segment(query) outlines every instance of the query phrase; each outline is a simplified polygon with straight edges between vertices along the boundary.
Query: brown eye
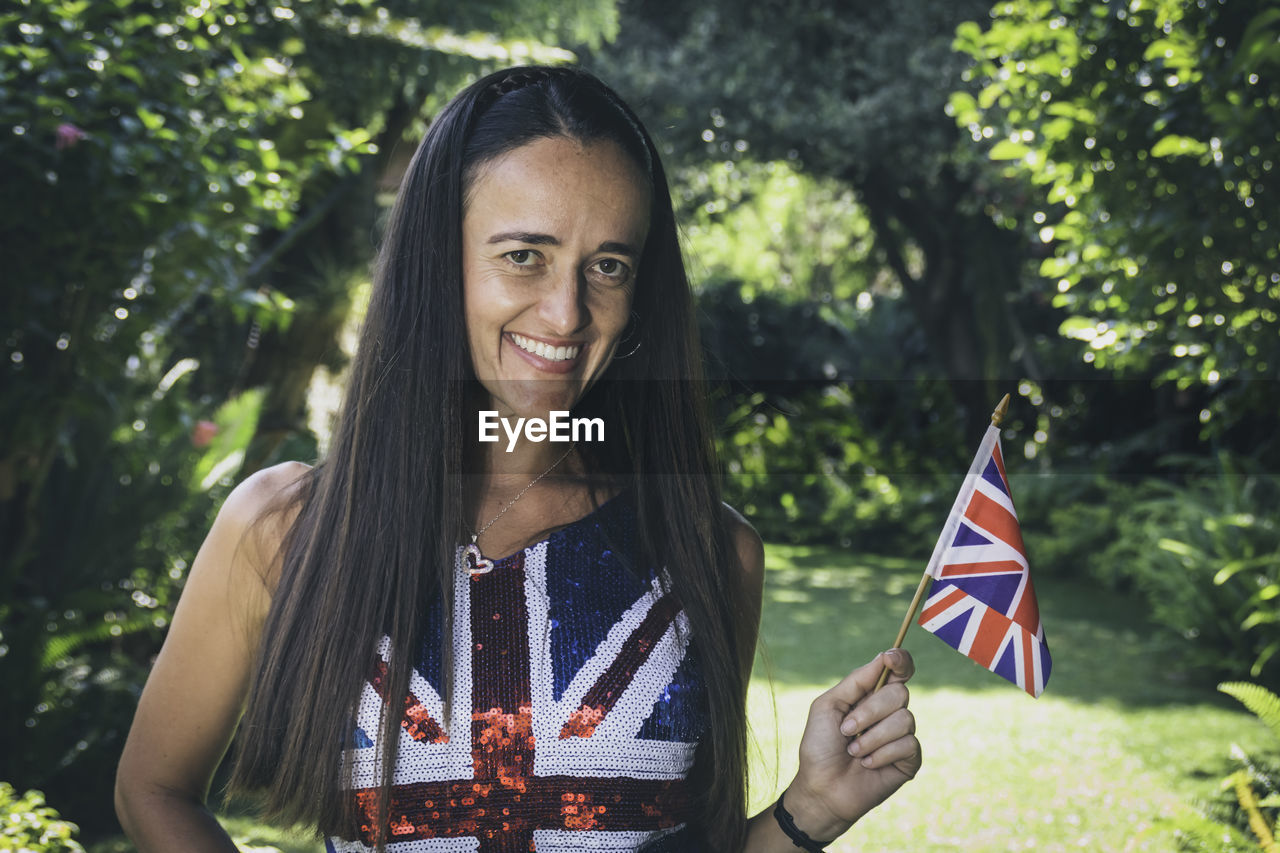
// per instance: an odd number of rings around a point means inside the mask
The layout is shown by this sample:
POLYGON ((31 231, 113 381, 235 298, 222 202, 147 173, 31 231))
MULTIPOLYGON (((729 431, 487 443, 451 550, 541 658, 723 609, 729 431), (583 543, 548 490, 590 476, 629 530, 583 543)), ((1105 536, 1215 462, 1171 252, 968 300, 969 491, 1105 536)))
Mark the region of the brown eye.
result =
POLYGON ((512 263, 518 266, 529 266, 534 259, 535 254, 532 250, 522 249, 509 252, 505 255, 512 263))
POLYGON ((630 274, 629 267, 621 261, 615 258, 603 258, 594 265, 597 272, 605 278, 615 281, 624 281, 628 279, 630 274))

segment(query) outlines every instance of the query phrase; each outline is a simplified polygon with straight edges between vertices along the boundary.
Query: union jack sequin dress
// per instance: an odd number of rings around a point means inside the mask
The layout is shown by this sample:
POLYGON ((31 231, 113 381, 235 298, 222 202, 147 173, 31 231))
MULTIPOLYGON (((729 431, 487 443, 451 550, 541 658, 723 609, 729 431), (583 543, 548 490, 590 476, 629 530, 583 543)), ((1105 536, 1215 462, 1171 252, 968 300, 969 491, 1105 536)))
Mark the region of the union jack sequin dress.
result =
MULTIPOLYGON (((447 727, 441 698, 440 607, 433 614, 404 707, 387 836, 389 853, 435 853, 439 851, 673 851, 689 849, 691 798, 685 780, 707 722, 705 691, 688 647, 687 618, 654 573, 628 570, 635 540, 634 499, 626 492, 540 543, 494 563, 490 573, 471 576, 458 549, 453 643, 455 699, 447 727)), ((325 848, 332 853, 372 850, 380 763, 379 714, 388 643, 384 637, 380 662, 363 689, 352 748, 354 796, 368 819, 357 842, 330 837, 325 848)))

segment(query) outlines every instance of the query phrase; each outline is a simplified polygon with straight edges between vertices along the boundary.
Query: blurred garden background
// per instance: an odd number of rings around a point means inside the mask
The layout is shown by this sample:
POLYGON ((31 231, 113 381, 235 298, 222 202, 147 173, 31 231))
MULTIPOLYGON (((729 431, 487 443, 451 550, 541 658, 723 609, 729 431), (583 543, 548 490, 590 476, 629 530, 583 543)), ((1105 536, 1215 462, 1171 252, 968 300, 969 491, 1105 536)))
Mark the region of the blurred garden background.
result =
MULTIPOLYGON (((1280 787, 1280 707, 1255 690, 1231 688, 1251 709, 1215 689, 1222 680, 1280 690, 1280 8, 1264 0, 896 0, 483 0, 13 0, 0 11, 0 356, 0 849, 128 851, 111 810, 113 772, 138 695, 195 551, 229 488, 261 466, 323 453, 384 212, 432 113, 471 78, 511 63, 582 63, 635 104, 665 152, 699 297, 729 499, 753 520, 768 544, 764 642, 752 691, 754 805, 765 806, 788 779, 807 702, 850 668, 888 646, 995 401, 1013 393, 1004 446, 1055 667, 1046 695, 1035 701, 915 628, 906 642, 920 664, 912 695, 927 760, 919 777, 833 850, 1272 850, 1280 787)), ((316 850, 316 845, 229 815, 243 849, 316 850)))

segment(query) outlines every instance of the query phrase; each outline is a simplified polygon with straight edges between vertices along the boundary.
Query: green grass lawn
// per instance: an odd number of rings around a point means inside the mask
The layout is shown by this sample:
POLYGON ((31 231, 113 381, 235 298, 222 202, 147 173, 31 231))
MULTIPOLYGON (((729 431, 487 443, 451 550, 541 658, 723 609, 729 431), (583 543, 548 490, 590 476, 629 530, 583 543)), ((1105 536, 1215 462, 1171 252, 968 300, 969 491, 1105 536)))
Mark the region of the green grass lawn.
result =
MULTIPOLYGON (((1048 689, 1037 701, 914 626, 905 643, 917 662, 911 701, 926 759, 920 775, 829 849, 835 851, 1165 851, 1175 849, 1170 829, 1160 822, 1216 792, 1217 781, 1229 771, 1231 742, 1260 753, 1271 747, 1266 729, 1237 704, 1179 670, 1170 648, 1156 639, 1136 602, 1118 599, 1084 582, 1036 578, 1038 597, 1054 664, 1048 689)), ((921 563, 849 554, 835 549, 769 546, 761 651, 751 689, 750 712, 755 741, 751 782, 753 812, 770 804, 794 773, 798 740, 809 703, 820 692, 891 644, 922 571, 921 563)), ((239 817, 226 822, 244 850, 308 853, 322 848, 239 817)), ((95 847, 95 853, 132 849, 119 842, 95 847)))
MULTIPOLYGON (((917 662, 911 702, 926 760, 919 776, 829 849, 837 851, 1162 851, 1175 849, 1171 829, 1160 822, 1216 792, 1217 782, 1231 767, 1228 750, 1233 741, 1259 753, 1273 747, 1265 728, 1237 704, 1179 670, 1171 649, 1148 627, 1136 602, 1118 599, 1084 582, 1039 578, 1035 584, 1054 665, 1047 691, 1038 700, 968 660, 918 627, 911 628, 905 644, 917 662)), ((892 643, 922 569, 919 563, 850 555, 837 550, 774 546, 768 548, 762 655, 757 660, 750 712, 758 748, 752 759, 752 810, 768 805, 794 773, 796 749, 809 701, 836 680, 892 643)))

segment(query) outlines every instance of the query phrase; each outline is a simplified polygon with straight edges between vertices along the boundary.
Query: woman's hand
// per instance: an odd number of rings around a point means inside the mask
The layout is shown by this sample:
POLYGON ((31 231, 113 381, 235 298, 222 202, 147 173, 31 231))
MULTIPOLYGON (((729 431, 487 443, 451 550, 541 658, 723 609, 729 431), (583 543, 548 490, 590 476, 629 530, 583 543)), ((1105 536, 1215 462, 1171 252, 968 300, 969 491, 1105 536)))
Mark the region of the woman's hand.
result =
POLYGON ((799 827, 817 841, 830 841, 916 775, 922 764, 921 746, 915 735, 915 720, 908 708, 908 691, 905 683, 915 671, 911 656, 903 649, 887 651, 854 671, 812 703, 800 745, 799 773, 786 793, 784 804, 799 827), (884 666, 890 670, 890 679, 880 691, 872 692, 884 666))

